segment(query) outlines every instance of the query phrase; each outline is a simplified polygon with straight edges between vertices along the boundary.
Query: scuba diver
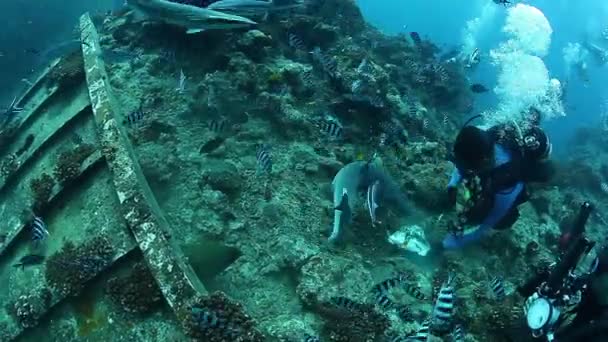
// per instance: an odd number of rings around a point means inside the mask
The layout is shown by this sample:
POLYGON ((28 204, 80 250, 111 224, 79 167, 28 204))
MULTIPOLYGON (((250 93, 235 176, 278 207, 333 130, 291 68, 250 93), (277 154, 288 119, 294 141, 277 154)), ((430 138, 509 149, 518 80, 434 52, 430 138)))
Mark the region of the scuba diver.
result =
POLYGON ((520 341, 524 341, 523 328, 536 339, 541 337, 548 341, 567 342, 583 341, 590 342, 608 341, 608 244, 595 249, 595 242, 588 240, 584 233, 586 222, 593 208, 590 203, 584 202, 569 231, 563 233, 562 237, 567 244, 561 246, 563 252, 558 262, 548 269, 539 272, 521 286, 517 287, 517 292, 525 298, 524 309, 527 327, 516 327, 513 332, 519 335, 515 338, 520 341))
POLYGON ((465 206, 458 214, 456 222, 450 222, 448 228, 450 232, 441 245, 446 249, 454 249, 479 240, 491 229, 503 230, 510 227, 517 221, 519 214, 517 206, 527 201, 528 197, 526 183, 536 181, 547 181, 552 172, 551 166, 547 161, 551 153, 552 148, 547 136, 539 126, 541 117, 538 109, 533 108, 525 115, 526 127, 520 127, 517 123, 501 124, 486 130, 467 124, 478 116, 471 118, 458 133, 453 149, 451 160, 455 166, 448 185, 447 192, 450 206, 456 206, 458 187, 462 182, 465 189, 464 194, 465 206), (471 230, 465 230, 465 226, 476 226, 471 230))

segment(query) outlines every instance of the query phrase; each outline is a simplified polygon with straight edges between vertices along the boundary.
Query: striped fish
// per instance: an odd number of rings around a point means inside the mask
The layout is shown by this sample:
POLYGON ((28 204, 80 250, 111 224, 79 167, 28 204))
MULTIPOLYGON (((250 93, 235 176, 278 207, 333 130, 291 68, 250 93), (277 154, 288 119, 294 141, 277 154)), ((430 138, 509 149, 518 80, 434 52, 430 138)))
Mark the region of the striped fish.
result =
POLYGON ((372 66, 369 62, 367 58, 364 58, 361 62, 357 68, 357 72, 363 74, 368 74, 372 72, 373 71, 373 67, 372 66))
POLYGON ((312 70, 307 70, 302 73, 301 78, 302 82, 305 86, 309 86, 309 87, 314 85, 314 76, 312 70))
POLYGON ((130 125, 132 125, 138 122, 143 119, 146 113, 144 112, 143 107, 143 103, 140 102, 140 104, 138 108, 131 112, 127 114, 127 115, 123 123, 127 123, 130 125))
POLYGON ((42 218, 38 216, 34 216, 34 218, 31 224, 31 240, 36 244, 40 243, 40 242, 44 241, 49 234, 47 227, 42 218))
POLYGON ((410 106, 409 104, 409 112, 408 110, 409 115, 413 117, 417 117, 418 112, 418 108, 415 104, 411 104, 410 106))
POLYGON ((399 307, 398 306, 397 311, 398 316, 402 321, 406 322, 409 322, 413 320, 413 315, 409 306, 403 305, 399 307))
POLYGON ((401 279, 397 277, 394 278, 390 278, 383 281, 375 285, 371 290, 375 293, 388 293, 390 289, 391 289, 401 284, 401 279))
POLYGON ((436 64, 433 66, 433 70, 441 81, 445 83, 448 79, 448 74, 444 66, 440 64, 436 64))
POLYGON ((330 300, 331 303, 338 307, 349 310, 353 310, 357 309, 358 305, 359 304, 350 299, 345 297, 340 296, 338 297, 332 297, 330 300))
POLYGON ((385 105, 383 97, 379 95, 375 95, 369 98, 369 102, 373 107, 380 108, 384 108, 385 105))
POLYGON ((328 120, 326 121, 321 121, 317 123, 317 124, 321 131, 329 136, 334 139, 339 139, 343 137, 343 129, 341 125, 337 122, 332 120, 328 120))
POLYGON ((306 47, 302 40, 296 35, 292 33, 289 33, 288 36, 288 45, 293 48, 297 50, 302 50, 302 51, 306 50, 306 47))
POLYGON ((376 292, 375 295, 375 300, 377 304, 381 307, 386 310, 391 309, 395 307, 395 303, 389 298, 388 293, 382 292, 376 292))
POLYGON ((416 332, 415 334, 408 337, 408 341, 427 341, 430 329, 430 323, 431 323, 429 319, 428 319, 424 321, 423 322, 420 327, 416 332))
POLYGON ((407 293, 413 297, 418 300, 425 300, 426 296, 421 292, 419 287, 411 284, 405 283, 403 283, 402 286, 406 292, 407 293))
POLYGON ((256 149, 257 170, 258 174, 264 172, 271 173, 272 169, 272 158, 270 150, 270 145, 266 144, 259 144, 256 149))
POLYGON ((220 133, 225 131, 229 126, 229 124, 227 120, 221 119, 213 119, 208 122, 208 129, 216 133, 220 133))
POLYGON ((410 36, 413 42, 418 46, 421 44, 421 40, 420 35, 416 32, 412 31, 414 32, 410 32, 410 36))
POLYGON ((314 59, 321 64, 322 69, 331 77, 335 77, 337 74, 337 66, 338 68, 337 62, 334 58, 323 53, 320 47, 315 47, 312 52, 313 58, 314 59))
POLYGON ((375 294, 382 293, 387 293, 393 288, 399 286, 404 289, 406 293, 415 298, 419 300, 423 300, 427 297, 421 292, 419 287, 407 282, 408 278, 404 275, 399 275, 396 277, 387 279, 376 285, 371 289, 375 294))
POLYGON ((453 277, 454 276, 450 275, 447 280, 442 286, 440 290, 434 307, 433 314, 433 323, 440 325, 444 325, 449 323, 452 318, 454 311, 454 302, 455 300, 454 289, 452 285, 453 277))
POLYGON ((454 328, 451 335, 452 339, 452 342, 464 342, 464 332, 462 326, 459 324, 457 324, 454 328))
POLYGON ((494 277, 490 282, 490 287, 492 291, 492 292, 498 301, 501 301, 505 299, 505 290, 504 285, 502 279, 498 277, 494 277))

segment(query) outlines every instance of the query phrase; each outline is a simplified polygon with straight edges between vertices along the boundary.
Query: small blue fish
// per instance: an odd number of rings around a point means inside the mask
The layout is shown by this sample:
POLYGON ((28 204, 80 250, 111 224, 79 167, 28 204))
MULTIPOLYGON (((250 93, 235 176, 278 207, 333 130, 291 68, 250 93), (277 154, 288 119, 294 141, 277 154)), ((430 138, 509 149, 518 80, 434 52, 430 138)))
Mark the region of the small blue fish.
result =
POLYGON ((41 217, 35 216, 30 226, 31 228, 31 240, 35 243, 33 244, 38 244, 46 239, 46 237, 50 235, 49 234, 46 224, 44 222, 41 217))
POLYGON ((0 118, 3 122, 7 123, 15 117, 15 116, 23 111, 23 107, 18 107, 18 101, 16 96, 15 96, 10 105, 6 108, 2 110, 2 113, 0 113, 0 118))
POLYGON ((262 172, 271 173, 272 171, 272 158, 270 149, 270 145, 266 144, 259 144, 256 150, 257 170, 258 174, 262 172))

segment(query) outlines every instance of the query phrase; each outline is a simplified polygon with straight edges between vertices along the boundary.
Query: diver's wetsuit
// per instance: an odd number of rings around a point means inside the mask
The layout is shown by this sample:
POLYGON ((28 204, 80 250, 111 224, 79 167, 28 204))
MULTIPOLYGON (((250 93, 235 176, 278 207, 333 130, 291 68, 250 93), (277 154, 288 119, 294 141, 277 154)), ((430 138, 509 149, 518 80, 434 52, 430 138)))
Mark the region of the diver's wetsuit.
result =
MULTIPOLYGON (((466 232, 460 235, 456 235, 451 233, 446 236, 442 243, 444 248, 449 249, 459 248, 469 243, 477 241, 482 238, 485 233, 496 226, 499 222, 509 214, 511 209, 518 204, 518 199, 524 189, 524 181, 518 181, 513 186, 503 189, 499 189, 494 194, 494 198, 493 205, 489 212, 478 226, 474 230, 466 232)), ((504 147, 499 144, 494 144, 494 168, 506 164, 512 160, 512 153, 504 147)), ((459 170, 456 167, 452 173, 448 187, 456 187, 463 179, 459 170)))

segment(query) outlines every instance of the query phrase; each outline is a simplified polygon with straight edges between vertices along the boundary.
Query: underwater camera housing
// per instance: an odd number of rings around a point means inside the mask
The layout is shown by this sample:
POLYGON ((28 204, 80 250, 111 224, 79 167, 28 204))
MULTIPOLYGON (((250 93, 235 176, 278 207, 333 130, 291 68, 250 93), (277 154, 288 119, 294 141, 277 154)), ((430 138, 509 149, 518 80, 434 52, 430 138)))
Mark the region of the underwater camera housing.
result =
POLYGON ((528 328, 532 331, 532 335, 537 338, 545 336, 547 341, 553 341, 555 331, 563 325, 567 325, 571 315, 581 301, 582 293, 586 288, 589 271, 579 271, 578 266, 584 255, 588 255, 595 244, 584 236, 585 226, 592 210, 590 202, 584 202, 581 206, 577 217, 569 233, 569 242, 567 250, 560 260, 547 272, 536 276, 528 281, 524 286, 517 289, 526 299, 524 306, 528 328))

